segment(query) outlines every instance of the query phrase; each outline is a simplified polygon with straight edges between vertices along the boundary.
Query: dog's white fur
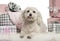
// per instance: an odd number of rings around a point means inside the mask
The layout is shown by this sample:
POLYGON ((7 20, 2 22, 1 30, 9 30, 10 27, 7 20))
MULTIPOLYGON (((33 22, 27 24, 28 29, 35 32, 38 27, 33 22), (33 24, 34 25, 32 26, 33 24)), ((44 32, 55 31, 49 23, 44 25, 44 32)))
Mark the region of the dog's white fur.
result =
POLYGON ((22 36, 26 35, 30 35, 30 36, 34 33, 40 33, 41 29, 39 28, 41 28, 42 18, 40 13, 36 8, 32 7, 29 7, 25 9, 22 14, 23 21, 24 23, 22 28, 21 29, 21 34, 22 36), (33 14, 30 16, 28 15, 33 14))

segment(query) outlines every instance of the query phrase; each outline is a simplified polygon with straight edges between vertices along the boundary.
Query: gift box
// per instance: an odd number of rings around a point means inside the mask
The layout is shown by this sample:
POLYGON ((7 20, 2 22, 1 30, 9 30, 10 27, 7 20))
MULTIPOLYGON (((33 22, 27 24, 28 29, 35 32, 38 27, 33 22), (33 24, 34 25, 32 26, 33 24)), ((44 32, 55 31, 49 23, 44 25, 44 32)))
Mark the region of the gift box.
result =
POLYGON ((48 32, 60 33, 60 18, 49 18, 48 21, 48 32))
POLYGON ((49 13, 51 17, 51 18, 48 19, 48 32, 51 32, 60 33, 60 0, 49 0, 49 13))
POLYGON ((12 22, 8 14, 4 14, 0 15, 0 34, 2 33, 9 34, 7 33, 11 34, 9 33, 13 34, 11 33, 16 33, 16 27, 12 22))
POLYGON ((49 8, 50 16, 55 18, 59 18, 60 16, 60 0, 49 0, 49 8))
POLYGON ((22 28, 22 22, 21 24, 22 21, 20 16, 22 12, 21 11, 15 12, 11 12, 9 9, 8 4, 0 4, 0 26, 3 26, 1 27, 6 26, 15 26, 15 27, 18 33, 19 31, 20 33, 21 26, 22 28))
POLYGON ((15 26, 10 18, 10 16, 6 10, 7 10, 6 7, 7 9, 7 4, 0 4, 0 34, 9 34, 16 33, 16 24, 15 26))

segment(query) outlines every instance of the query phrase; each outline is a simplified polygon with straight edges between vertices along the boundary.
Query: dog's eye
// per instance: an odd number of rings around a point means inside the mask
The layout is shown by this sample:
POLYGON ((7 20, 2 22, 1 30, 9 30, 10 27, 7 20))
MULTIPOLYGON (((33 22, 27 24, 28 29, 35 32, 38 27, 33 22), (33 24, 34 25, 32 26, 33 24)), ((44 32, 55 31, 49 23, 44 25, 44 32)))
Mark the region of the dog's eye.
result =
POLYGON ((36 13, 34 10, 33 13, 36 13))
POLYGON ((26 11, 29 12, 29 11, 30 10, 26 11))
POLYGON ((13 2, 12 4, 14 4, 13 2))

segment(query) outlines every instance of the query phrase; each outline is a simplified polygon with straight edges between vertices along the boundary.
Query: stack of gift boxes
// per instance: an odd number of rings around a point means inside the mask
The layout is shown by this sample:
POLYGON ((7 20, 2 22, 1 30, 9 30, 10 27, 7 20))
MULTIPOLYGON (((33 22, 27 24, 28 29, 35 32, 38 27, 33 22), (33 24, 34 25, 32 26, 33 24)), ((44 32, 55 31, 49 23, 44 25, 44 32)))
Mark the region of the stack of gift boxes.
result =
POLYGON ((20 30, 21 24, 19 22, 19 25, 17 21, 19 20, 21 12, 21 10, 20 6, 12 2, 7 3, 9 4, 0 4, 0 33, 6 33, 4 34, 10 33, 8 34, 13 33, 20 32, 20 30))
POLYGON ((48 31, 51 32, 60 33, 60 0, 49 0, 49 10, 50 18, 48 20, 48 31))
POLYGON ((8 34, 12 33, 16 33, 16 26, 13 24, 7 11, 5 10, 7 6, 7 4, 0 4, 0 35, 2 33, 6 34, 10 33, 8 34))

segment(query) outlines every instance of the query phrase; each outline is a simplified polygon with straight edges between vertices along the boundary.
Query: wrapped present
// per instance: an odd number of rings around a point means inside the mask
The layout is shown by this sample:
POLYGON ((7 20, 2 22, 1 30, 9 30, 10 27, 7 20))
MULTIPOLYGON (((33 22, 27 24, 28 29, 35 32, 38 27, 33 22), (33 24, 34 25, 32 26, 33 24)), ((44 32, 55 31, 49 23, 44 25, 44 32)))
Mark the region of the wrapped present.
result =
POLYGON ((0 16, 0 33, 5 33, 3 34, 7 33, 5 34, 10 33, 8 34, 12 33, 16 33, 16 27, 12 22, 9 15, 7 14, 3 14, 1 15, 0 16))
POLYGON ((12 26, 13 25, 9 15, 7 14, 3 14, 1 15, 0 16, 0 26, 12 26))
MULTIPOLYGON (((20 31, 21 28, 22 26, 22 21, 20 16, 21 16, 22 11, 21 11, 21 8, 17 4, 14 3, 13 5, 11 1, 11 4, 10 3, 9 4, 0 4, 0 26, 3 26, 6 25, 7 26, 9 25, 10 26, 10 25, 13 25, 13 24, 16 25, 17 29, 19 29, 18 31, 20 31), (13 6, 16 5, 16 8, 14 10, 19 10, 14 12, 12 11, 9 8, 11 5, 13 6), (9 22, 11 22, 9 23, 9 22), (10 5, 9 4, 10 4, 10 5), (8 6, 9 5, 9 6, 8 6), (11 23, 12 22, 12 23, 11 23)), ((10 7, 13 8, 13 7, 10 7)))
POLYGON ((49 18, 48 21, 48 31, 51 32, 60 33, 60 18, 49 18))
POLYGON ((49 8, 50 16, 56 18, 56 17, 60 17, 60 0, 49 0, 49 8))
POLYGON ((53 32, 60 33, 60 29, 59 31, 60 27, 60 0, 49 0, 49 13, 51 17, 51 18, 48 19, 48 30, 49 32, 53 32))

